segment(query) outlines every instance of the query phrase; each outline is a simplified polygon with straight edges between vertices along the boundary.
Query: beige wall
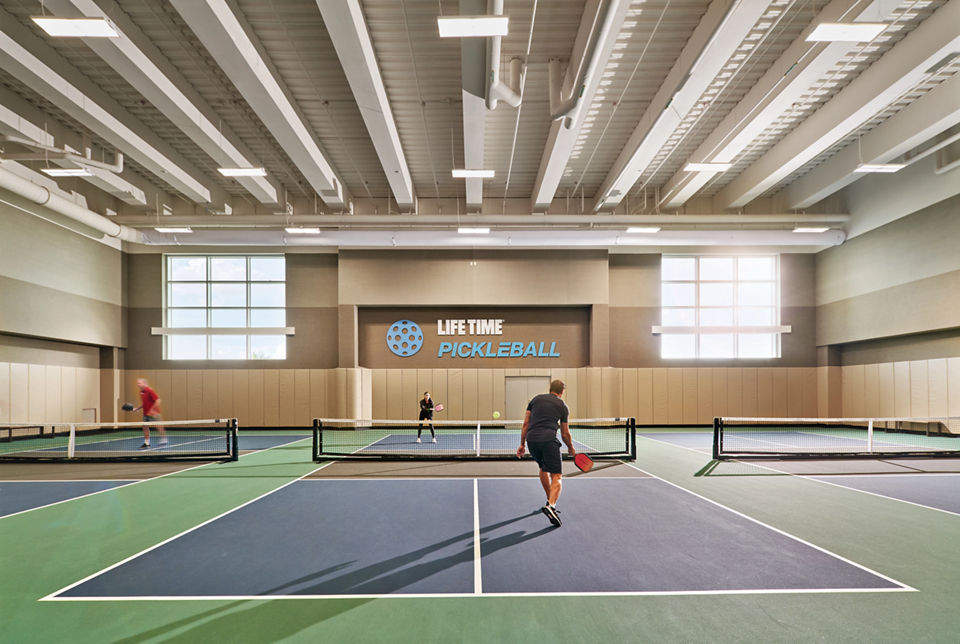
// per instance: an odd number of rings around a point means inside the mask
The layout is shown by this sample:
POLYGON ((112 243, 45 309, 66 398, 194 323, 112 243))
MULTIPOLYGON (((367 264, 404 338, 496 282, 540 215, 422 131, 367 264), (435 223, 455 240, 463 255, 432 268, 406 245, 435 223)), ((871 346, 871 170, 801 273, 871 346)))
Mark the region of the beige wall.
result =
MULTIPOLYGON (((370 378, 357 369, 161 369, 157 370, 127 370, 122 373, 121 395, 124 400, 138 405, 137 378, 145 378, 158 393, 164 418, 170 420, 225 418, 237 417, 242 427, 309 427, 314 417, 369 417, 369 402, 364 403, 364 386, 370 387, 370 378)), ((120 412, 120 420, 137 420, 137 414, 120 412)))
POLYGON ((97 344, 120 346, 125 342, 122 309, 123 287, 122 255, 119 250, 0 203, 0 333, 20 334, 51 339, 97 344))
POLYGON ((0 423, 50 423, 92 421, 95 416, 99 421, 100 393, 100 369, 93 368, 40 364, 0 362, 0 423))
POLYGON ((841 246, 824 251, 816 255, 817 345, 828 345, 853 342, 960 327, 960 257, 956 244, 960 236, 960 197, 954 197, 847 241, 841 246))
POLYGON ((911 417, 931 417, 960 416, 960 358, 955 357, 844 366, 840 367, 842 374, 843 401, 842 410, 844 416, 911 417))

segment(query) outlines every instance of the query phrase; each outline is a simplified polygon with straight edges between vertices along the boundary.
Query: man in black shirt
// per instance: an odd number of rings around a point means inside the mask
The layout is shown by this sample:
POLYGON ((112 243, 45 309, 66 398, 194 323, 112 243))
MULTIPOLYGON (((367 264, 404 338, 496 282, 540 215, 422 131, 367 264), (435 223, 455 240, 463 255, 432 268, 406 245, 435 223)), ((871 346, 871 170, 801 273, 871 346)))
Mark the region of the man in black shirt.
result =
POLYGON ((528 404, 521 432, 521 441, 517 453, 518 458, 522 457, 525 451, 525 444, 529 447, 530 453, 540 468, 539 477, 547 497, 547 502, 541 509, 553 525, 559 527, 561 523, 555 505, 560 495, 562 486, 562 464, 560 450, 560 441, 556 439, 558 428, 571 456, 577 454, 569 432, 568 419, 568 409, 561 397, 565 389, 565 384, 560 380, 553 380, 550 384, 550 393, 536 395, 528 404))

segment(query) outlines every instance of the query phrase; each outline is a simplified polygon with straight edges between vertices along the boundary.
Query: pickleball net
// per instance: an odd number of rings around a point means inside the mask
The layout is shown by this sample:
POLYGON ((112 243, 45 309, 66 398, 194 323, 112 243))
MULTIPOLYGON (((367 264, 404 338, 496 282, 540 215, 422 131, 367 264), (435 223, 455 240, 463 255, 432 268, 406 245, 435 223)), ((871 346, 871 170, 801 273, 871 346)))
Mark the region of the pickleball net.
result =
MULTIPOLYGON (((520 441, 522 421, 433 421, 436 443, 427 424, 423 422, 418 443, 418 421, 400 420, 366 420, 318 418, 313 423, 313 459, 317 462, 333 459, 380 460, 514 460, 520 441)), ((571 419, 569 426, 575 449, 597 460, 636 460, 636 424, 634 418, 571 419)), ((560 452, 568 459, 567 451, 564 445, 560 452)))
POLYGON ((236 460, 238 456, 237 419, 205 419, 178 421, 92 423, 63 423, 28 425, 0 425, 0 460, 50 460, 54 461, 97 460, 236 460), (150 441, 148 446, 144 446, 143 426, 150 427, 150 441))
POLYGON ((713 456, 717 459, 758 456, 807 458, 923 456, 960 456, 960 418, 751 418, 719 417, 714 420, 713 456))

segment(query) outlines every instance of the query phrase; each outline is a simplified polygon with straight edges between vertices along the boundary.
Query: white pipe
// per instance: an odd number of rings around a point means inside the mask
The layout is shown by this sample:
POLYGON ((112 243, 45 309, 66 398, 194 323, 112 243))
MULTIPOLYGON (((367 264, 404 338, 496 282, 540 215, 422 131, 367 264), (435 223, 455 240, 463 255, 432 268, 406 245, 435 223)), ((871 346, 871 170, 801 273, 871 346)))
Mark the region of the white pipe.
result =
MULTIPOLYGON (((519 107, 522 101, 519 93, 521 62, 518 58, 511 60, 511 74, 509 86, 500 80, 499 71, 501 51, 501 36, 493 36, 488 39, 487 46, 487 81, 486 106, 488 110, 495 110, 499 100, 503 100, 513 107, 519 107)), ((488 0, 488 13, 492 15, 503 15, 503 0, 488 0)))
POLYGON ((124 156, 119 150, 114 152, 115 162, 111 164, 91 159, 91 151, 89 147, 85 148, 86 156, 82 156, 73 152, 53 146, 38 143, 26 138, 15 136, 2 136, 0 142, 9 142, 43 151, 42 155, 25 153, 21 154, 6 154, 1 157, 6 160, 44 160, 52 158, 69 160, 79 165, 92 167, 115 173, 123 172, 124 156))
MULTIPOLYGON (((593 76, 599 63, 599 44, 608 38, 621 0, 607 0, 604 5, 602 21, 599 28, 592 33, 585 55, 586 65, 581 64, 577 79, 573 86, 572 93, 568 99, 564 100, 560 97, 561 89, 559 83, 550 87, 551 118, 555 120, 563 118, 565 128, 571 129, 577 117, 582 98, 586 89, 586 85, 593 76)), ((554 80, 553 70, 551 69, 550 81, 554 80)))
POLYGON ((100 215, 84 207, 78 205, 52 192, 45 187, 36 184, 20 177, 4 168, 0 168, 0 187, 105 234, 111 237, 134 243, 143 243, 143 236, 139 231, 124 225, 119 225, 100 215))
MULTIPOLYGON (((356 214, 352 215, 296 215, 287 217, 278 222, 271 222, 269 217, 253 215, 209 216, 177 215, 176 225, 220 228, 301 226, 310 225, 325 227, 374 228, 394 229, 408 227, 422 228, 430 226, 447 227, 460 225, 507 226, 524 226, 532 228, 541 228, 546 225, 563 227, 584 226, 624 227, 633 225, 656 224, 665 226, 678 225, 724 225, 747 226, 778 224, 794 226, 803 223, 823 223, 841 227, 850 221, 850 214, 756 214, 752 215, 718 214, 619 215, 611 214, 545 215, 503 215, 497 214, 460 216, 452 215, 413 215, 409 214, 375 215, 356 214)), ((117 218, 121 222, 132 226, 151 227, 156 224, 151 219, 140 215, 117 218)))

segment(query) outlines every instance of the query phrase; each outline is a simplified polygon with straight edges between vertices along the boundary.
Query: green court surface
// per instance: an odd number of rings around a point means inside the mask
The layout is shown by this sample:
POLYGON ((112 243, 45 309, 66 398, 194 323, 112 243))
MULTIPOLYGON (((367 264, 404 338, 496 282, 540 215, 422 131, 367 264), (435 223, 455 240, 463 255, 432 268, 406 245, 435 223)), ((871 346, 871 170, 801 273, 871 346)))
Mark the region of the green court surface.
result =
MULTIPOLYGON (((238 462, 204 465, 96 495, 0 519, 0 601, 3 607, 0 635, 1 642, 272 642, 276 641, 341 642, 955 642, 960 628, 960 557, 957 552, 960 516, 746 464, 722 464, 709 476, 700 475, 710 457, 689 449, 639 436, 636 468, 912 587, 915 591, 883 593, 766 593, 580 597, 568 596, 338 599, 39 601, 49 594, 314 471, 319 466, 311 462, 309 440, 245 455, 238 462)), ((247 562, 224 558, 222 566, 244 566, 247 562)), ((717 557, 723 556, 723 544, 717 543, 717 557)))

